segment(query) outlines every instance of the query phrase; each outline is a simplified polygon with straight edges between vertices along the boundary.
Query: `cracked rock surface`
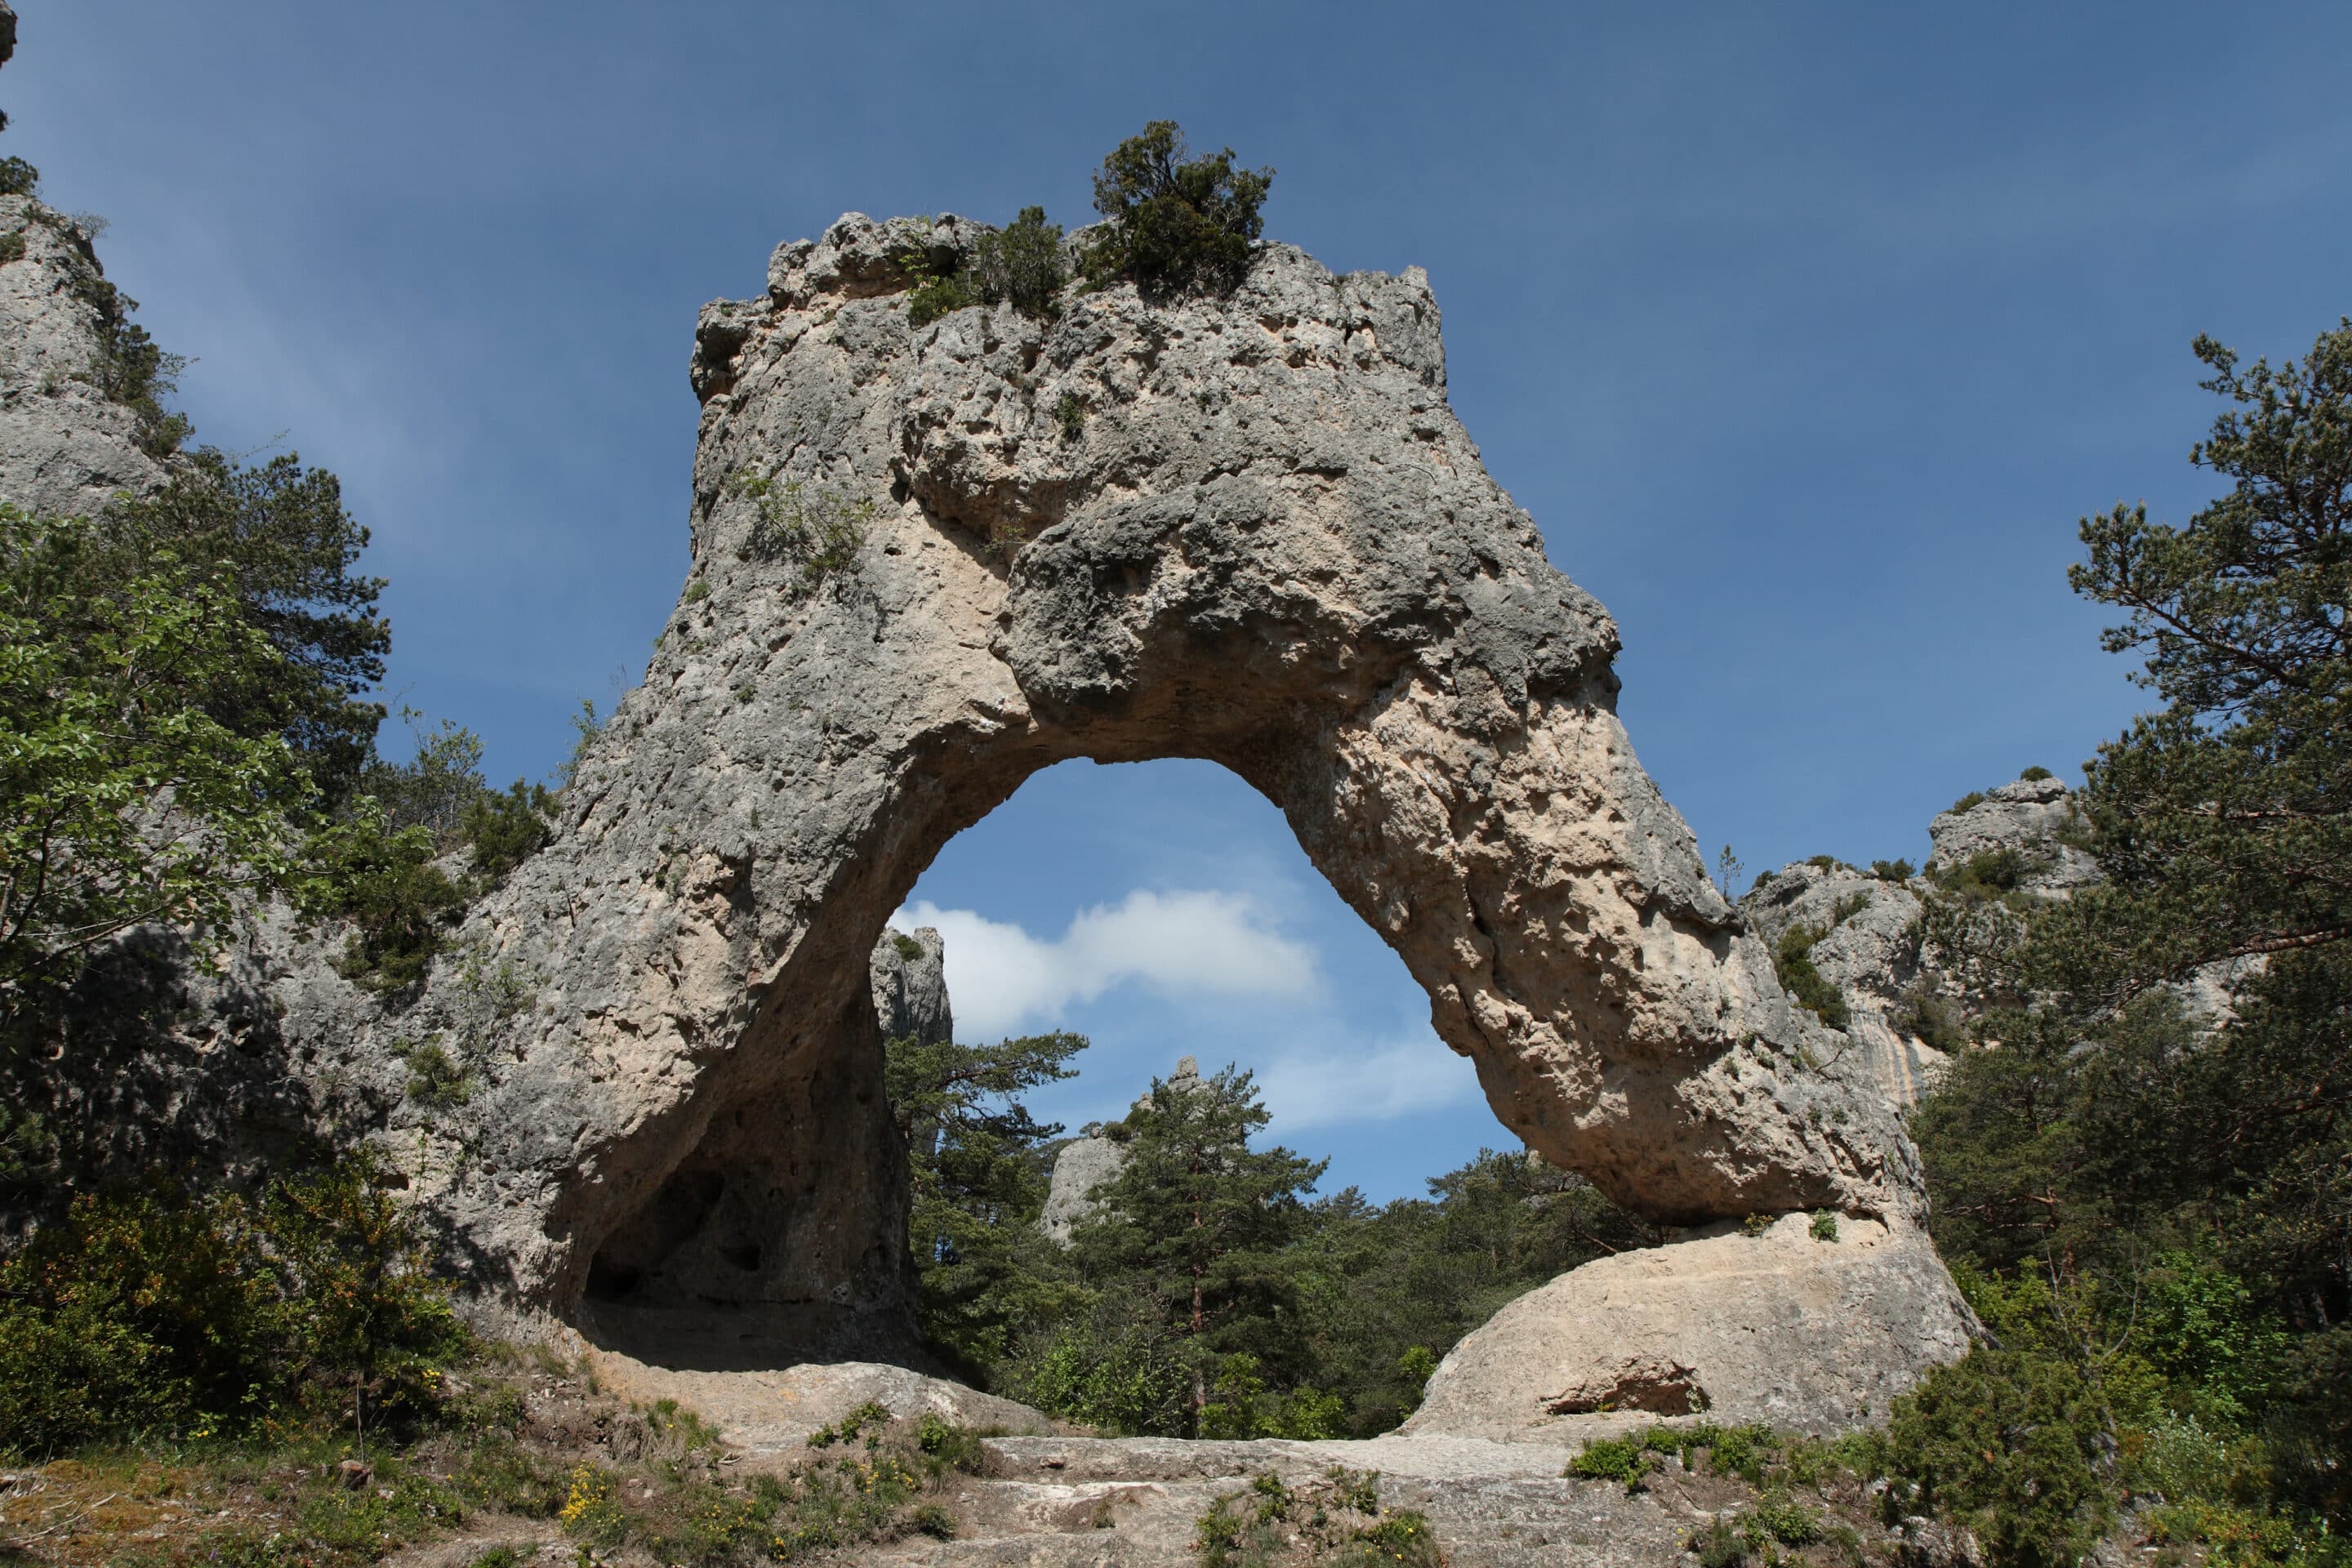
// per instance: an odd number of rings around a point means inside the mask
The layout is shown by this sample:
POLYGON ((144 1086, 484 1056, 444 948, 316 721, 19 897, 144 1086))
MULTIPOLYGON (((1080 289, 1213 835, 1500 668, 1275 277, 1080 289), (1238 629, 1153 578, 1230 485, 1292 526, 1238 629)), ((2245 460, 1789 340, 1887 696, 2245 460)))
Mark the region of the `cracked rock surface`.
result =
MULTIPOLYGON (((852 1339, 906 1321, 902 1169, 878 1093, 878 1038, 866 962, 886 919, 943 844, 1054 762, 1202 756, 1230 767, 1283 808, 1307 854, 1425 986, 1439 1036, 1474 1061, 1495 1113, 1537 1149, 1641 1212, 1681 1222, 1823 1206, 1908 1226, 1919 1210, 1916 1160, 1880 1096, 1783 997, 1766 953, 1706 879, 1688 829, 1643 774, 1614 711, 1615 625, 1546 559, 1536 526, 1492 480, 1447 404, 1437 307, 1421 273, 1332 275, 1297 249, 1268 244, 1231 298, 1148 302, 1128 288, 1069 294, 1051 324, 975 305, 911 327, 898 257, 919 231, 855 216, 775 253, 765 296, 705 310, 691 374, 704 405, 694 479, 692 574, 647 674, 583 760, 554 841, 474 919, 468 935, 529 971, 539 1005, 511 1026, 476 1105, 478 1151, 425 1193, 525 1301, 584 1317, 681 1309, 729 1316, 746 1334, 852 1339)), ((928 243, 968 244, 975 226, 944 219, 928 243)))

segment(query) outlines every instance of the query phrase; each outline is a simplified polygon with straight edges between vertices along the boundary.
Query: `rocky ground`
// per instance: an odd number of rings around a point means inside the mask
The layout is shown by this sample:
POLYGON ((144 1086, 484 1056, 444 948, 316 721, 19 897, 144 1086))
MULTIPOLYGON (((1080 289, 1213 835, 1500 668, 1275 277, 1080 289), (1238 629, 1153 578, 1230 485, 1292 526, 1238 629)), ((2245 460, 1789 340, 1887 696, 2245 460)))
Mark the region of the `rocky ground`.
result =
MULTIPOLYGON (((75 1458, 0 1477, 0 1564, 171 1566, 211 1563, 316 1568, 381 1563, 416 1568, 516 1568, 524 1563, 706 1564, 776 1560, 866 1563, 1125 1565, 1394 1562, 1484 1565, 1785 1563, 1936 1562, 1952 1554, 1936 1528, 1883 1526, 1869 1488, 1819 1444, 1675 1449, 1663 1436, 1636 1455, 1635 1474, 1570 1475, 1586 1443, 1394 1436, 1364 1442, 1212 1442, 1103 1438, 1051 1430, 1032 1414, 924 1378, 890 1368, 804 1369, 791 1397, 745 1373, 709 1387, 735 1418, 726 1429, 669 1402, 625 1398, 595 1363, 537 1354, 456 1373, 449 1426, 397 1454, 343 1441, 297 1443, 268 1451, 75 1458), (1011 1415, 1037 1430, 999 1436, 935 1414, 1011 1415), (825 1441, 865 1406, 872 1420, 845 1441, 825 1441), (1238 1534, 1220 1558, 1216 1517, 1238 1534), (756 1512, 754 1534, 726 1532, 756 1512), (848 1511, 825 1500, 836 1480, 848 1511)), ((1598 1417, 1585 1439, 1695 1425, 1598 1417)))

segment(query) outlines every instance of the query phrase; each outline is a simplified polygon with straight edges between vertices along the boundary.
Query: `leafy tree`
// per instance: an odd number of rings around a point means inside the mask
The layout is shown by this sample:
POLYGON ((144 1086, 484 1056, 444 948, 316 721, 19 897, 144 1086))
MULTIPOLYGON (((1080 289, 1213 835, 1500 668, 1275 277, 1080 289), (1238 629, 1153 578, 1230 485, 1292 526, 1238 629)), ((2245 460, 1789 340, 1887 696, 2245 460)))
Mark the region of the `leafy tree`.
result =
POLYGON ((1230 292, 1247 273, 1251 246, 1263 231, 1260 210, 1274 176, 1274 169, 1235 170, 1231 148, 1194 158, 1176 121, 1155 120, 1112 152, 1094 176, 1094 206, 1108 221, 1083 257, 1084 272, 1097 286, 1125 279, 1150 296, 1196 292, 1230 292))
POLYGON ((310 782, 282 735, 244 732, 215 716, 284 679, 285 659, 226 593, 166 550, 127 573, 100 531, 85 520, 38 521, 0 505, 0 1020, 23 1020, 39 999, 72 979, 92 951, 134 925, 163 920, 201 931, 226 920, 238 893, 279 883, 292 872, 293 822, 310 804, 310 782))
POLYGON ((1064 1064, 1088 1044, 1080 1035, 1059 1033, 980 1045, 897 1039, 887 1043, 884 1080, 895 1123, 908 1155, 911 1194, 909 1243, 919 1279, 919 1310, 927 1342, 969 1369, 983 1370, 1006 1356, 1016 1332, 1029 1319, 1050 1310, 1060 1295, 1057 1251, 1035 1228, 1048 1187, 1041 1150, 1062 1128, 1037 1121, 1016 1096, 1041 1084, 1074 1076, 1064 1064))
POLYGON ((1125 1158, 1118 1175, 1095 1190, 1099 1207, 1073 1235, 1074 1253, 1083 1274, 1132 1279, 1158 1323, 1181 1345, 1192 1380, 1191 1415, 1196 1426, 1206 1407, 1215 1364, 1222 1356, 1247 1352, 1279 1369, 1300 1360, 1295 1259, 1284 1249, 1306 1231, 1310 1217, 1303 1198, 1328 1163, 1303 1159, 1284 1147, 1253 1151, 1248 1139, 1271 1119, 1255 1093, 1252 1075, 1230 1067, 1192 1088, 1155 1079, 1150 1093, 1124 1121, 1125 1158))

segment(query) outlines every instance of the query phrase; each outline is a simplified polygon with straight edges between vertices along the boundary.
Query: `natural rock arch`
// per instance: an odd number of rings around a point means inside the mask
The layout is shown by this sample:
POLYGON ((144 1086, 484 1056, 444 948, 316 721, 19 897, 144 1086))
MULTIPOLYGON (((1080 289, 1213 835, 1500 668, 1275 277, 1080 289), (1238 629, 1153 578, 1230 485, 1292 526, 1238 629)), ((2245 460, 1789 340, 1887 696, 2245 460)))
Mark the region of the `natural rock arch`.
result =
POLYGON ((1429 991, 1436 1032, 1473 1061, 1497 1117, 1536 1148, 1640 1211, 1680 1222, 1822 1206, 1907 1226, 1919 1206, 1913 1154, 1876 1092, 1840 1060, 1840 1039, 1790 1006, 1765 953, 1706 879, 1689 831, 1643 774, 1614 712, 1616 628, 1601 607, 1549 564, 1534 523, 1495 485, 1448 406, 1436 306, 1421 273, 1331 275, 1298 250, 1268 245, 1231 300, 1148 302, 1125 287, 1077 297, 1051 326, 978 307, 910 328, 897 256, 913 232, 856 216, 775 254, 766 297, 705 311, 692 375, 704 405, 695 473, 692 575, 647 675, 581 761, 556 839, 476 919, 474 933, 529 970, 538 993, 461 1126, 419 1130, 418 1191, 517 1298, 614 1335, 693 1310, 720 1337, 844 1350, 904 1333, 903 1166, 883 1106, 867 957, 885 921, 941 846, 1051 763, 1202 757, 1227 766, 1282 808, 1308 856, 1429 991), (816 574, 797 540, 829 521, 863 533, 847 565, 816 574))

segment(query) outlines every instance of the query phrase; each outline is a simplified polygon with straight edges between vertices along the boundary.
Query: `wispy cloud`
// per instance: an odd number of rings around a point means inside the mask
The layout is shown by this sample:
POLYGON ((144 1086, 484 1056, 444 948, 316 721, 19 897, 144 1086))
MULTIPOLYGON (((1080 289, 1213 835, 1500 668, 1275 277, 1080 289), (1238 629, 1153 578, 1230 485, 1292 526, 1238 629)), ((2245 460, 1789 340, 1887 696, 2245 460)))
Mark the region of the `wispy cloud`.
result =
POLYGON ((1357 1048, 1321 1047, 1281 1056, 1256 1072, 1256 1084, 1273 1118, 1271 1134, 1284 1138, 1299 1131, 1339 1124, 1391 1121, 1408 1115, 1419 1115, 1471 1100, 1478 1090, 1474 1068, 1443 1044, 1432 1031, 1373 1041, 1357 1048))
POLYGON ((995 921, 970 910, 943 910, 925 900, 900 910, 890 923, 902 928, 937 927, 944 939, 947 982, 960 1033, 978 1038, 1056 1020, 1070 1004, 1090 1002, 1118 986, 1135 983, 1174 1000, 1192 995, 1301 999, 1313 995, 1318 984, 1314 947, 1280 934, 1261 905, 1244 894, 1215 891, 1154 892, 1138 889, 1119 903, 1080 910, 1059 938, 1041 939, 1014 923, 995 921))

